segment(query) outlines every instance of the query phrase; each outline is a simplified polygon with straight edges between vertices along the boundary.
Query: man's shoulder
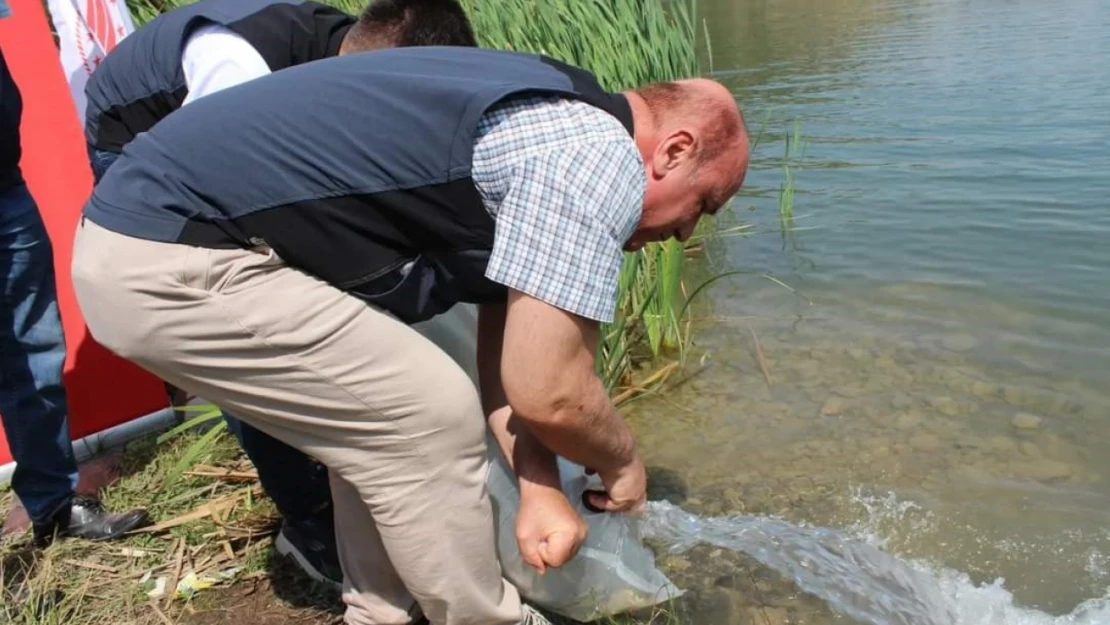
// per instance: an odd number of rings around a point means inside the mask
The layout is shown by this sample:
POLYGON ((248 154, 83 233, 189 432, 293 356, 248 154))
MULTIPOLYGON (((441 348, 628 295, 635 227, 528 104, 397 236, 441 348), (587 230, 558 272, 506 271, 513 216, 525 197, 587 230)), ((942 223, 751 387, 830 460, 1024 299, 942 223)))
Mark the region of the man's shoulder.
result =
POLYGON ((617 117, 601 108, 574 97, 557 94, 546 94, 542 95, 525 95, 509 98, 493 105, 484 113, 479 124, 480 131, 487 132, 495 126, 509 124, 518 126, 533 125, 539 130, 547 129, 553 131, 569 124, 586 124, 577 128, 578 132, 597 133, 613 133, 620 137, 631 139, 630 135, 617 117))
POLYGON ((634 149, 635 144, 633 138, 618 118, 601 108, 572 97, 557 95, 529 95, 500 102, 485 112, 479 122, 476 134, 477 157, 481 158, 511 153, 523 158, 566 149, 579 149, 585 145, 622 144, 634 149))

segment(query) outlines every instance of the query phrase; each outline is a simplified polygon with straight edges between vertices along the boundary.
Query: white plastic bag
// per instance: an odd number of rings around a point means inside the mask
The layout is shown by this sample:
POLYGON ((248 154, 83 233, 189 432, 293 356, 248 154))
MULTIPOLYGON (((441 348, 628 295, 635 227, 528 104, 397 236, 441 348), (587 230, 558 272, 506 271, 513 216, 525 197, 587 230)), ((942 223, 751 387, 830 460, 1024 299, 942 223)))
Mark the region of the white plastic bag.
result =
MULTIPOLYGON (((490 453, 489 492, 494 508, 498 555, 505 578, 517 588, 525 599, 541 607, 573 619, 584 622, 631 610, 653 606, 676 598, 682 594, 655 566, 654 554, 643 545, 638 520, 624 515, 591 512, 582 502, 584 490, 603 490, 600 478, 585 475, 583 468, 562 458, 558 461, 563 491, 589 526, 588 537, 574 559, 559 569, 550 569, 542 576, 522 559, 515 537, 515 523, 519 500, 517 482, 492 436, 486 436, 490 453)), ((462 367, 477 385, 476 354, 477 311, 475 306, 459 304, 446 313, 413 327, 448 354, 462 367)))
POLYGON ((520 499, 516 480, 490 436, 490 473, 487 481, 497 525, 497 549, 504 575, 526 599, 539 606, 575 620, 586 622, 628 611, 657 605, 676 598, 682 594, 656 567, 652 551, 643 545, 638 520, 625 515, 590 511, 583 503, 582 495, 585 490, 604 490, 597 476, 587 476, 582 467, 562 458, 558 459, 562 489, 589 527, 588 537, 574 559, 559 569, 549 569, 542 576, 522 559, 513 530, 520 499))
POLYGON ((457 304, 445 312, 426 321, 414 324, 413 328, 440 348, 462 368, 472 380, 476 387, 479 385, 476 359, 478 310, 476 306, 471 304, 457 304))

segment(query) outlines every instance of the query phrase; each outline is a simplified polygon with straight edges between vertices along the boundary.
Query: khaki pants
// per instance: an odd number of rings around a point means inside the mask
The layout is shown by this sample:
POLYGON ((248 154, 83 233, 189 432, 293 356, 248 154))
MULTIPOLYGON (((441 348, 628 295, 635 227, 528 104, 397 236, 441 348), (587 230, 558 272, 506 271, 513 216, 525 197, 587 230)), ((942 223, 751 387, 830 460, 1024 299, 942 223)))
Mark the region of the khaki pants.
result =
POLYGON ((476 389, 462 369, 429 340, 395 318, 286 264, 270 250, 215 250, 141 240, 113 233, 85 219, 76 234, 72 274, 77 297, 92 336, 107 348, 174 385, 211 400, 261 430, 319 459, 330 468, 347 624, 354 625, 408 624, 415 600, 433 625, 513 625, 522 619, 518 591, 503 579, 495 551, 491 504, 486 493, 487 457, 484 419, 476 389))

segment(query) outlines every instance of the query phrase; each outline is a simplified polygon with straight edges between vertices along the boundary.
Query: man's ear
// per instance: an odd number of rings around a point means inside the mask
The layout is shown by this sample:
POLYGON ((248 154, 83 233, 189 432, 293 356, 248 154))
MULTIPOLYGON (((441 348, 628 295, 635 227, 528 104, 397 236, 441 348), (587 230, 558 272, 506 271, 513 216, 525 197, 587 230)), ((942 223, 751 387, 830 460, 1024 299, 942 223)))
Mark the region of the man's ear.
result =
POLYGON ((681 166, 687 161, 693 159, 697 145, 697 140, 694 134, 688 130, 680 128, 670 133, 659 142, 654 153, 652 162, 653 172, 656 177, 663 177, 669 172, 681 166))

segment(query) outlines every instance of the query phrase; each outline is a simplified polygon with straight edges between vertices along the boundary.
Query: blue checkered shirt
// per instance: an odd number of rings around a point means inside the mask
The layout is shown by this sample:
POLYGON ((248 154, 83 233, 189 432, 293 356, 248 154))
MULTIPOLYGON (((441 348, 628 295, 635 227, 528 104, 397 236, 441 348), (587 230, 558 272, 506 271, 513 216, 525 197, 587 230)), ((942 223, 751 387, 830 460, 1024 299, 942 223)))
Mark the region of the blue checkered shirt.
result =
POLYGON ((646 184, 644 165, 632 136, 615 117, 597 108, 578 101, 545 96, 514 100, 487 111, 478 124, 471 175, 490 215, 496 220, 495 242, 485 277, 569 312, 597 321, 612 322, 617 301, 619 276, 624 246, 640 219, 646 184))

